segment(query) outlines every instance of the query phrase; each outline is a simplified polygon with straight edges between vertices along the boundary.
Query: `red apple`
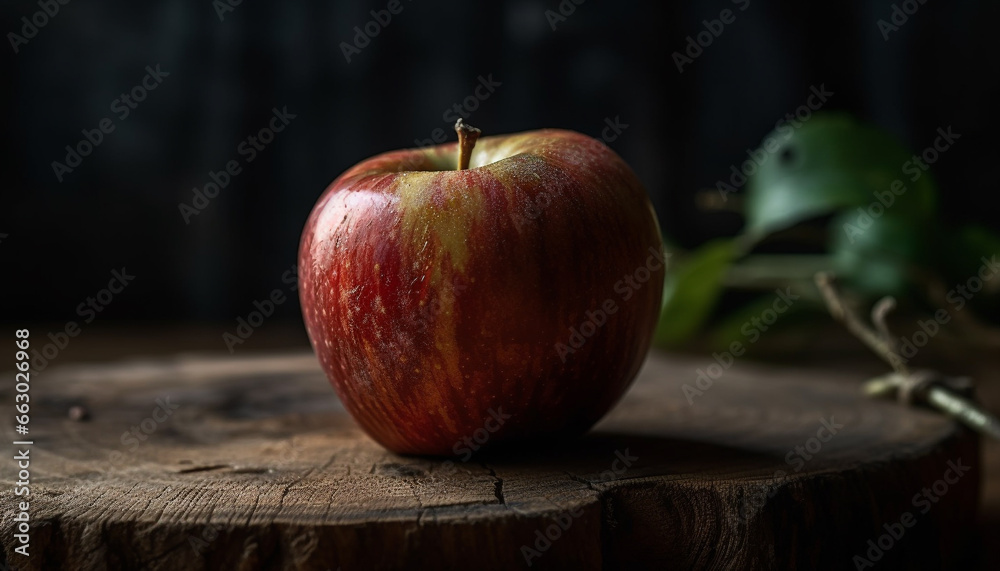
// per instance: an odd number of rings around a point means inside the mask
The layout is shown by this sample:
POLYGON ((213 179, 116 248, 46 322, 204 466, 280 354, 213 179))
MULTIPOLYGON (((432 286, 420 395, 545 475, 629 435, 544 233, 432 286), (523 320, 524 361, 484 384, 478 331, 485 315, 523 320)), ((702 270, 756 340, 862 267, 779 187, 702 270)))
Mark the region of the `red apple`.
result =
POLYGON ((659 229, 648 196, 629 166, 602 142, 571 131, 549 129, 478 139, 478 130, 457 125, 462 143, 384 153, 359 163, 337 178, 319 199, 305 226, 299 250, 300 298, 309 336, 320 362, 348 411, 372 438, 395 452, 438 455, 469 453, 481 447, 530 437, 578 434, 588 429, 610 409, 634 378, 648 350, 659 311, 665 266, 659 229))

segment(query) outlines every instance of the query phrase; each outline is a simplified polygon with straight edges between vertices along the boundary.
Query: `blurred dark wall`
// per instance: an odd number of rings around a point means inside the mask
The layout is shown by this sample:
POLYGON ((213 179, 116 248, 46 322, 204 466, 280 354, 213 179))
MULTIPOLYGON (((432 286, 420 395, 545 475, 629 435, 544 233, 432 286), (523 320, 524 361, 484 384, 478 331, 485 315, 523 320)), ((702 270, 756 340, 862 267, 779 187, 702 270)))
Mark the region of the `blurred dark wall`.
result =
MULTIPOLYGON (((805 102, 813 85, 835 92, 826 108, 847 110, 891 130, 916 150, 931 144, 935 128, 953 125, 963 138, 933 169, 944 191, 944 215, 954 222, 976 220, 997 227, 995 216, 978 198, 997 189, 993 174, 998 93, 998 2, 926 0, 887 40, 876 24, 904 2, 807 3, 754 0, 673 3, 589 0, 578 6, 563 0, 564 22, 545 15, 561 8, 556 0, 485 2, 401 0, 402 10, 348 63, 341 48, 389 1, 242 3, 219 16, 220 1, 186 0, 121 3, 69 1, 14 52, 9 33, 4 58, 4 124, 0 259, 4 272, 4 320, 74 320, 77 305, 106 285, 113 269, 124 267, 137 278, 100 318, 232 320, 282 284, 282 275, 295 261, 299 233, 310 208, 324 187, 350 165, 381 151, 410 146, 441 129, 453 137, 443 112, 473 96, 482 76, 500 84, 469 116, 470 122, 492 135, 553 125, 601 137, 610 120, 629 125, 609 144, 633 166, 652 196, 666 234, 685 246, 740 229, 738 216, 696 211, 692 194, 722 178, 786 114, 805 102), (727 8, 736 18, 679 74, 671 55, 727 8), (178 207, 235 159, 243 170, 187 224, 178 207), (67 145, 75 145, 105 117, 115 129, 59 183, 51 162, 65 162, 67 145), (275 107, 296 116, 251 162, 242 141, 267 126, 275 107), (121 94, 132 90, 157 63, 168 75, 122 120, 121 94)), ((7 2, 0 11, 5 32, 17 34, 39 9, 38 0, 7 2)), ((297 302, 278 307, 280 317, 298 319, 297 302)))

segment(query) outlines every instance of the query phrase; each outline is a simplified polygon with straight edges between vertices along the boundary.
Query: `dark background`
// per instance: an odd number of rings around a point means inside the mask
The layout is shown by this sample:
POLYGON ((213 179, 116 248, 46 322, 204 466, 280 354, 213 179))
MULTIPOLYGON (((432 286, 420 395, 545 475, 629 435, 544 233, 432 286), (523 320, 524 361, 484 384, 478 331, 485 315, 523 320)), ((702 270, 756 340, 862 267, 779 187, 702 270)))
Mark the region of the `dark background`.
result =
MULTIPOLYGON (((112 269, 126 268, 137 279, 101 313, 98 320, 155 322, 212 321, 229 324, 282 284, 282 273, 294 264, 299 234, 310 209, 325 186, 350 165, 379 152, 413 145, 440 127, 453 136, 442 113, 474 93, 481 75, 502 83, 468 118, 488 135, 558 126, 600 137, 607 119, 629 125, 610 145, 632 165, 650 193, 667 236, 688 247, 741 228, 738 216, 696 210, 693 193, 725 177, 784 115, 805 102, 813 85, 835 92, 825 109, 847 110, 892 131, 916 151, 930 144, 937 128, 952 125, 963 139, 932 168, 942 188, 943 216, 951 222, 977 221, 997 229, 993 204, 998 98, 998 2, 928 0, 886 41, 875 23, 892 15, 890 0, 812 3, 751 0, 745 11, 730 1, 664 3, 587 0, 552 28, 544 12, 560 10, 557 0, 485 2, 402 0, 403 10, 348 63, 341 49, 387 0, 348 3, 299 0, 268 3, 244 2, 220 17, 211 1, 91 2, 75 0, 64 6, 15 54, 8 39, 3 48, 3 179, 0 220, 4 321, 60 323, 77 318, 76 305, 106 286, 112 269), (233 159, 241 141, 267 125, 272 109, 286 107, 298 117, 199 214, 186 225, 177 207, 233 159), (59 183, 51 166, 104 117, 112 117, 117 128, 59 183), (737 13, 734 21, 680 74, 670 56, 727 8, 737 13), (124 120, 118 120, 109 105, 157 64, 170 75, 124 120)), ((6 2, 0 12, 4 32, 22 33, 22 19, 40 11, 36 1, 6 2)), ((299 318, 297 302, 281 305, 273 319, 294 324, 299 318)))

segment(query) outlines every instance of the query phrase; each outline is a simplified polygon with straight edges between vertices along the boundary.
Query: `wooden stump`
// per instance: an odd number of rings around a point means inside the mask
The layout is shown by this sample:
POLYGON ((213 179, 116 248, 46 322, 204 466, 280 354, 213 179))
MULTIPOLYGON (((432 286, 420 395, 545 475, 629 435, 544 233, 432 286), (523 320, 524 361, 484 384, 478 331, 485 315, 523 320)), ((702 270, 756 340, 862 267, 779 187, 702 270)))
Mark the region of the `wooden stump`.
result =
MULTIPOLYGON (((969 550, 980 482, 976 436, 935 413, 862 398, 858 380, 819 373, 737 364, 689 400, 682 385, 698 389, 695 377, 711 363, 653 355, 621 404, 589 435, 573 443, 530 442, 515 451, 450 460, 403 457, 385 451, 361 433, 340 404, 311 353, 234 359, 182 357, 167 361, 56 368, 32 377, 32 537, 29 560, 13 552, 14 462, 0 462, 3 549, 11 566, 20 569, 357 569, 419 567, 445 569, 543 568, 852 569, 871 554, 878 569, 953 567, 969 550), (76 404, 86 407, 90 420, 72 420, 66 412, 76 404), (970 466, 955 482, 954 465, 970 466)), ((4 387, 1 402, 13 403, 12 384, 4 387)))

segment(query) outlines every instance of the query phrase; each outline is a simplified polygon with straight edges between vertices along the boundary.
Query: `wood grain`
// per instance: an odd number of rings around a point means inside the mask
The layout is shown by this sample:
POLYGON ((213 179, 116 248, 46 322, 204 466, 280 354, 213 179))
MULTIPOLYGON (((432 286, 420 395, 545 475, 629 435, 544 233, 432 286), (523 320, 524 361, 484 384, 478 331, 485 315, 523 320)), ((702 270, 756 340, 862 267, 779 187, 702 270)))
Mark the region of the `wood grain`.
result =
MULTIPOLYGON (((850 569, 905 511, 917 521, 875 564, 877 568, 953 568, 969 550, 980 484, 977 437, 934 413, 863 399, 858 390, 859 381, 817 371, 734 365, 689 404, 683 390, 710 362, 653 355, 628 395, 590 435, 573 443, 525 442, 515 449, 450 459, 401 457, 383 450, 362 433, 344 411, 310 353, 235 359, 187 356, 163 360, 53 368, 33 380, 32 397, 32 556, 26 560, 12 551, 14 462, 0 462, 3 551, 17 569, 365 569, 376 568, 493 569, 542 568, 850 569), (922 514, 913 497, 943 478, 951 461, 971 468, 922 514), (77 404, 87 408, 89 421, 71 421, 67 411, 77 404), (824 425, 843 425, 825 443, 816 438, 824 425)), ((12 391, 5 387, 0 402, 13 402, 12 391)))

